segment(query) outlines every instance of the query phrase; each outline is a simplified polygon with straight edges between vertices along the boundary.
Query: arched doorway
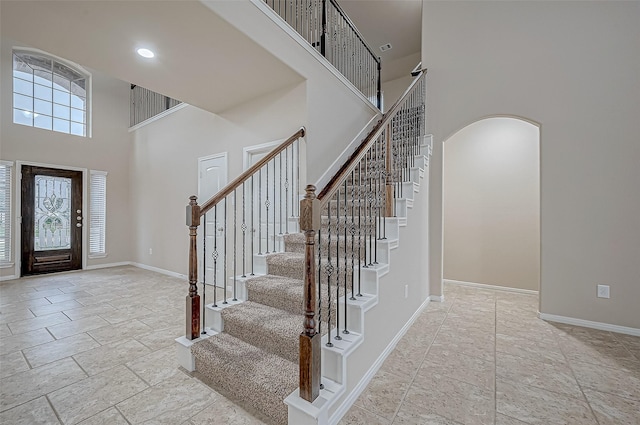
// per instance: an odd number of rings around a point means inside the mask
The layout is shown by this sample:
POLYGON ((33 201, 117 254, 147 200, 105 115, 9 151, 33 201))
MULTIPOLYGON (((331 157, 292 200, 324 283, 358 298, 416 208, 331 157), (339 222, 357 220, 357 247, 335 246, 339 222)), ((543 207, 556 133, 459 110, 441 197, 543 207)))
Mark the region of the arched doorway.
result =
POLYGON ((479 120, 458 131, 444 142, 443 180, 443 277, 445 282, 450 281, 494 286, 523 291, 538 291, 540 279, 540 127, 526 120, 510 117, 492 117, 479 120))

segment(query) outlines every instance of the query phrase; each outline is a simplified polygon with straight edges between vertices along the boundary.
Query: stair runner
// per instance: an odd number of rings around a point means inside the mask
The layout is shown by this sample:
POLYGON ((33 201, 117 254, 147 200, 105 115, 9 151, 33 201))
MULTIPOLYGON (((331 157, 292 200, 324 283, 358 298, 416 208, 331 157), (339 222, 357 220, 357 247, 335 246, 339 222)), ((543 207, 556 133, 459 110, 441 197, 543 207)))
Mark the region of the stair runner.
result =
MULTIPOLYGON (((282 401, 299 386, 298 372, 299 341, 303 320, 304 236, 301 232, 283 235, 285 251, 266 255, 267 274, 248 279, 246 283, 248 300, 221 310, 224 326, 224 331, 194 344, 190 350, 195 358, 196 370, 206 378, 212 386, 221 388, 259 411, 278 424, 287 424, 287 406, 282 401)), ((344 228, 334 215, 332 221, 332 247, 340 240, 342 257, 338 262, 331 260, 338 275, 339 283, 351 278, 351 236, 347 237, 347 264, 344 266, 344 237, 336 235, 344 228)), ((327 332, 328 297, 326 283, 322 283, 319 294, 323 310, 320 318, 323 334, 327 332)), ((328 243, 327 232, 329 218, 323 215, 319 250, 326 256, 328 243)), ((335 285, 333 285, 330 314, 335 317, 337 306, 335 285)), ((329 260, 322 258, 322 269, 329 260)), ((344 295, 343 287, 338 294, 344 295)))

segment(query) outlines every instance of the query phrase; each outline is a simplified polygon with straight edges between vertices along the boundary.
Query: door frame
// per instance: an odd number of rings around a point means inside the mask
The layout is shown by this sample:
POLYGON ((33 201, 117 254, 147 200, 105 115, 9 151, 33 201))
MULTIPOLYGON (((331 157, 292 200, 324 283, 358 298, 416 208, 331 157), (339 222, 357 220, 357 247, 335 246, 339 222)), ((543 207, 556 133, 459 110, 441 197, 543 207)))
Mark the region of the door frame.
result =
POLYGON ((201 162, 212 159, 220 158, 224 158, 226 164, 227 170, 227 175, 226 177, 228 185, 229 175, 229 166, 228 153, 226 152, 222 152, 201 157, 198 157, 197 162, 198 177, 197 178, 197 191, 198 201, 199 205, 201 205, 208 200, 201 199, 201 179, 199 174, 201 162))
MULTIPOLYGON (((21 189, 22 181, 22 165, 30 166, 43 167, 56 169, 82 172, 82 194, 83 198, 82 202, 83 216, 86 220, 88 216, 87 182, 88 168, 83 168, 63 165, 43 163, 28 161, 16 160, 15 175, 15 210, 15 237, 14 252, 21 252, 22 233, 22 193, 21 189)), ((87 269, 88 248, 87 226, 83 224, 82 231, 82 247, 81 270, 87 269)), ((14 273, 18 278, 21 274, 21 264, 22 260, 21 256, 15 255, 14 273)))

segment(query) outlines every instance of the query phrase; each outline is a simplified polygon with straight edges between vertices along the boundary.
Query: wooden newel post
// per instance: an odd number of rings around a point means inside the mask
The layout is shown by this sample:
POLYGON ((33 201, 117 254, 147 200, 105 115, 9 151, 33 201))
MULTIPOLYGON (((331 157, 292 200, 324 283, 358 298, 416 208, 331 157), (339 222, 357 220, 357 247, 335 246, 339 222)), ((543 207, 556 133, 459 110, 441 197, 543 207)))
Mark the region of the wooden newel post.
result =
POLYGON ((300 397, 312 403, 319 396, 321 375, 320 366, 321 353, 320 344, 321 335, 317 333, 316 316, 315 243, 316 230, 320 227, 320 203, 315 194, 316 187, 308 184, 304 199, 300 201, 300 228, 304 232, 306 240, 305 247, 304 294, 304 313, 303 330, 300 336, 299 358, 300 397))
POLYGON ((391 124, 387 124, 387 127, 385 132, 386 146, 386 156, 385 160, 386 176, 386 188, 385 217, 391 217, 394 215, 393 210, 394 210, 393 205, 394 200, 393 187, 393 174, 392 149, 392 145, 391 124))
POLYGON ((196 339, 200 337, 200 296, 198 295, 197 284, 198 280, 197 273, 198 266, 197 263, 197 228, 200 223, 200 207, 197 203, 197 196, 191 196, 189 204, 186 208, 186 223, 189 228, 190 241, 189 260, 189 292, 186 298, 186 338, 190 340, 196 339))

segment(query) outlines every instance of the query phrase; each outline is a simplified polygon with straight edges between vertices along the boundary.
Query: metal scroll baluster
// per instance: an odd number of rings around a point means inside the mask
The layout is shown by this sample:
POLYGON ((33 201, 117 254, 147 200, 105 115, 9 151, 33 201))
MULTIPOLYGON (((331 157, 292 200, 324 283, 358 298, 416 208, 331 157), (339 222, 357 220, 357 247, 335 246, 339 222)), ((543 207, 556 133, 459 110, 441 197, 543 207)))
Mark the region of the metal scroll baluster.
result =
MULTIPOLYGON (((341 340, 342 338, 339 333, 340 327, 339 301, 340 299, 340 275, 341 271, 340 266, 340 227, 341 223, 340 210, 340 192, 339 189, 336 193, 336 239, 336 256, 335 260, 336 264, 336 332, 335 340, 341 340)), ((331 202, 328 207, 331 208, 331 202)), ((343 271, 346 273, 346 270, 343 271)))
POLYGON ((255 249, 254 251, 255 228, 254 219, 255 215, 254 208, 254 175, 252 175, 251 178, 251 218, 251 255, 250 253, 251 261, 251 271, 250 276, 254 276, 254 257, 255 249))
POLYGON ((258 217, 258 255, 262 255, 262 223, 261 219, 262 213, 261 215, 262 207, 262 184, 261 186, 262 178, 262 168, 258 172, 258 217))
POLYGON ((233 194, 233 301, 237 301, 236 289, 237 285, 237 191, 238 190, 234 189, 233 194))
MULTIPOLYGON (((276 161, 275 157, 272 161, 273 165, 273 204, 274 202, 273 209, 273 251, 274 253, 278 251, 276 247, 276 225, 277 221, 276 216, 276 207, 275 203, 281 200, 276 198, 276 161)), ((268 164, 267 167, 268 169, 268 164)))
POLYGON ((332 327, 331 323, 333 306, 332 305, 331 277, 333 270, 331 255, 331 209, 328 203, 327 210, 327 237, 328 235, 327 248, 326 273, 327 277, 327 296, 328 294, 327 313, 328 318, 327 321, 327 327, 328 331, 327 346, 332 348, 333 344, 331 341, 332 327))
POLYGON ((317 280, 318 288, 317 286, 318 300, 318 333, 322 336, 322 324, 323 320, 322 311, 322 295, 321 274, 322 270, 321 266, 322 252, 322 245, 321 228, 319 228, 317 233, 318 243, 317 241, 318 252, 317 265, 318 263, 317 272, 318 276, 317 280))
POLYGON ((242 273, 241 277, 245 278, 246 276, 245 267, 246 269, 246 232, 247 228, 246 221, 246 211, 245 198, 246 194, 245 190, 245 184, 243 181, 242 188, 242 223, 241 227, 242 233, 242 273))
POLYGON ((379 149, 379 139, 375 141, 374 146, 376 158, 376 168, 375 179, 376 179, 374 187, 375 193, 375 215, 376 213, 374 232, 375 230, 374 245, 374 264, 378 265, 377 257, 379 233, 380 211, 380 177, 381 169, 379 149))
MULTIPOLYGON (((358 165, 358 292, 357 296, 362 296, 361 291, 362 272, 363 262, 363 247, 362 240, 363 236, 362 231, 362 206, 364 202, 363 196, 362 183, 362 170, 363 160, 361 160, 358 165)), ((365 259, 365 267, 366 265, 366 257, 365 259)))
POLYGON ((227 294, 227 251, 227 209, 228 197, 225 197, 224 202, 224 215, 223 238, 224 258, 223 271, 224 299, 223 304, 228 304, 226 296, 227 294))
POLYGON ((356 231, 355 216, 355 168, 351 173, 351 225, 350 229, 351 237, 351 295, 350 299, 355 300, 354 282, 355 280, 355 235, 356 231))
POLYGON ((344 328, 343 333, 348 335, 348 322, 347 309, 348 305, 347 298, 347 288, 348 270, 347 247, 347 230, 348 232, 347 225, 348 216, 347 213, 347 179, 345 179, 344 184, 344 200, 343 204, 344 228, 344 268, 345 272, 344 277, 344 328))
POLYGON ((285 190, 285 234, 288 234, 289 210, 288 212, 289 190, 289 175, 288 158, 288 154, 289 148, 287 147, 285 151, 285 180, 284 184, 285 190))
MULTIPOLYGON (((381 141, 381 145, 382 153, 381 157, 382 165, 381 186, 383 201, 381 204, 382 218, 382 235, 381 239, 386 240, 386 233, 387 203, 390 201, 386 198, 388 197, 387 186, 387 176, 389 172, 387 168, 387 145, 386 141, 389 136, 387 129, 385 129, 382 134, 380 141, 381 141)), ((389 200, 394 203, 393 199, 389 200)))
POLYGON ((266 254, 269 254, 269 208, 270 204, 269 195, 269 167, 267 162, 265 167, 266 171, 266 182, 265 186, 266 198, 265 204, 266 212, 266 254))
MULTIPOLYGON (((280 153, 278 157, 279 161, 279 185, 278 183, 279 190, 279 194, 278 203, 280 207, 279 210, 279 235, 283 234, 283 214, 282 181, 282 153, 280 153)), ((274 168, 275 166, 275 159, 274 161, 274 168)), ((274 178, 275 180, 275 175, 274 178)))
MULTIPOLYGON (((300 151, 299 153, 300 145, 300 141, 299 139, 293 144, 296 148, 296 176, 295 195, 297 200, 299 198, 300 186, 300 151)), ((300 216, 299 202, 295 202, 294 205, 297 205, 297 212, 296 217, 300 216)))
MULTIPOLYGON (((203 263, 202 278, 202 282, 203 286, 202 293, 203 291, 202 301, 202 324, 201 328, 202 330, 201 334, 206 334, 205 324, 206 322, 206 278, 207 266, 206 249, 207 227, 207 218, 206 213, 203 216, 204 227, 203 236, 203 258, 202 265, 203 263)), ((215 294, 215 287, 214 292, 215 294)))
POLYGON ((217 203, 214 207, 214 246, 212 254, 213 262, 213 270, 214 292, 214 298, 213 307, 217 307, 217 261, 218 257, 217 244, 217 203))
MULTIPOLYGON (((367 221, 368 227, 367 232, 369 236, 369 261, 368 265, 373 267, 373 240, 375 237, 373 225, 374 191, 373 192, 372 182, 374 177, 374 171, 367 169, 368 193, 368 205, 369 205, 367 221)), ((370 168, 375 169, 375 163, 373 160, 373 147, 369 149, 369 156, 370 168)))

